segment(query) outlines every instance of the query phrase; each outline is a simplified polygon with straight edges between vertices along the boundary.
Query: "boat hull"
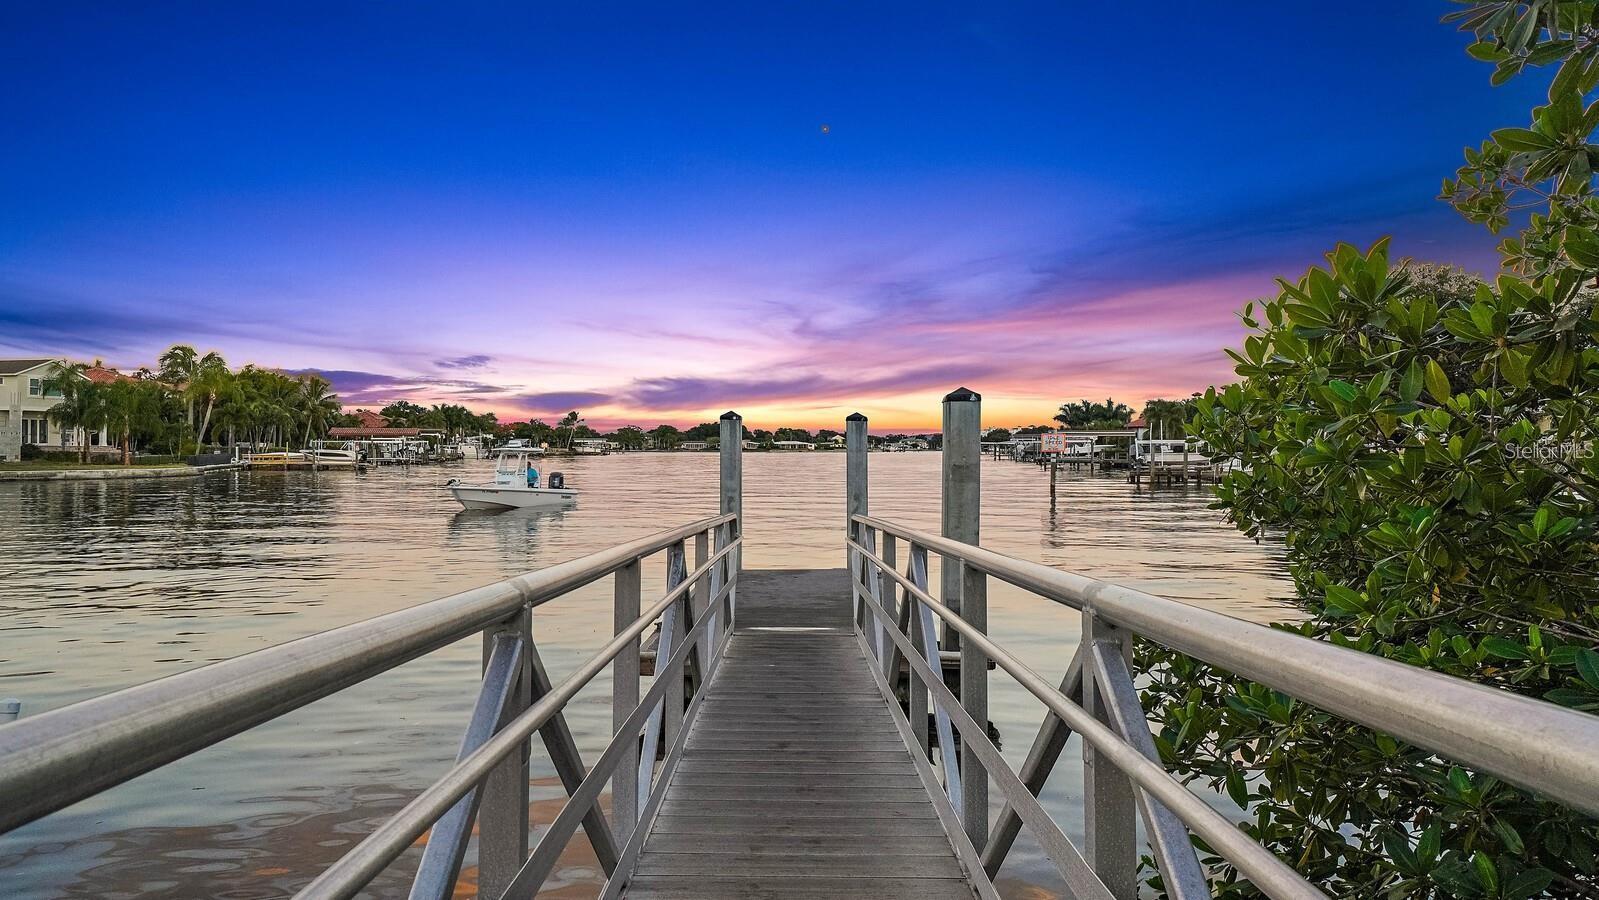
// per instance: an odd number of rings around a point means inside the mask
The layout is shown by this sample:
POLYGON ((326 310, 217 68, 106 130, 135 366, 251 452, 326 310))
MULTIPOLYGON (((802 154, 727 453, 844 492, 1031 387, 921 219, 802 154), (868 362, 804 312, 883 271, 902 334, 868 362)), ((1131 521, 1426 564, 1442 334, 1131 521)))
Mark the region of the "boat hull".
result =
POLYGON ((459 485, 448 487, 454 497, 465 509, 486 510, 499 510, 519 508, 555 508, 575 502, 578 492, 567 489, 529 488, 459 485))

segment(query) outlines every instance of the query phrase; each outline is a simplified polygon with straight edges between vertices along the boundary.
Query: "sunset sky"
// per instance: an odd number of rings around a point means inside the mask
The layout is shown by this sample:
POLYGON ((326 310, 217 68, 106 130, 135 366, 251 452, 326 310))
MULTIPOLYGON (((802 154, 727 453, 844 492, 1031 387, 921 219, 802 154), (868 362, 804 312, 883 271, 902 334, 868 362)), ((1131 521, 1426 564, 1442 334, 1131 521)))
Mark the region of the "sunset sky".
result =
POLYGON ((325 371, 351 408, 401 397, 495 410, 505 421, 581 409, 592 425, 694 423, 733 407, 753 426, 833 426, 857 408, 879 429, 937 427, 939 396, 961 383, 983 392, 988 425, 1045 421, 1064 399, 1183 396, 1231 375, 1222 349, 1241 337, 1234 311, 1282 275, 1298 276, 1338 239, 1364 244, 1391 233, 1398 254, 1492 271, 1494 239, 1434 199, 1441 181, 1492 128, 1523 124, 1540 91, 1535 79, 1492 90, 1488 68, 1464 55, 1465 37, 1438 23, 1448 4, 1419 2, 1086 4, 417 4, 7 4, 0 18, 0 355, 67 355, 136 368, 176 341, 219 350, 233 363, 325 371))

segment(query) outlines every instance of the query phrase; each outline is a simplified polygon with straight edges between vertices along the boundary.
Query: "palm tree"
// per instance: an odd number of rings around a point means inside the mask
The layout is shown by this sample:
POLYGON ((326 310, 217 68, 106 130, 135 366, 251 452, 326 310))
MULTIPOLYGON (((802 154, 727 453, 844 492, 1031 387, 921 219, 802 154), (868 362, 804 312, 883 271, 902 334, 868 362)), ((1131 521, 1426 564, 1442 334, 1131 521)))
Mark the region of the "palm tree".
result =
POLYGON ((194 423, 195 394, 190 390, 199 372, 200 357, 193 347, 185 345, 173 345, 157 358, 159 369, 157 375, 161 380, 184 392, 186 403, 186 413, 185 422, 192 427, 194 423))
POLYGON ((315 375, 302 376, 299 399, 301 411, 306 420, 306 430, 303 444, 308 447, 313 431, 320 432, 327 427, 329 421, 340 413, 341 407, 338 396, 331 391, 331 385, 327 380, 315 375))
POLYGON ((1187 422, 1194 410, 1192 400, 1173 401, 1162 399, 1152 399, 1146 402, 1142 415, 1151 436, 1168 437, 1184 437, 1187 422))
POLYGON ((566 429, 567 437, 566 444, 566 448, 570 450, 577 427, 583 424, 583 417, 576 411, 571 411, 562 419, 558 427, 566 429))
POLYGON ((1129 407, 1108 397, 1103 404, 1083 400, 1062 405, 1054 420, 1066 427, 1091 428, 1117 428, 1125 426, 1135 412, 1129 407))
MULTIPOLYGON (((249 422, 242 386, 238 381, 230 377, 226 382, 222 383, 215 398, 215 420, 217 425, 227 430, 227 445, 231 448, 236 446, 238 432, 248 432, 249 422)), ((209 412, 206 419, 210 419, 209 412)))
POLYGON ((189 382, 184 393, 192 399, 203 399, 205 403, 204 411, 196 437, 197 441, 204 443, 213 413, 220 398, 230 392, 234 376, 221 355, 213 351, 208 353, 197 362, 195 376, 189 382))
POLYGON ((122 449, 123 465, 131 465, 135 440, 141 435, 153 433, 159 430, 162 422, 162 402, 165 397, 165 389, 160 383, 132 380, 113 382, 104 386, 104 409, 108 432, 122 449))
MULTIPOLYGON (((57 425, 64 451, 68 429, 88 429, 104 424, 102 419, 93 418, 99 405, 99 386, 88 380, 84 374, 88 366, 82 363, 57 364, 47 374, 42 384, 45 395, 57 393, 63 398, 47 411, 47 417, 57 425)), ((81 447, 82 460, 86 463, 89 455, 88 442, 84 440, 81 447)))

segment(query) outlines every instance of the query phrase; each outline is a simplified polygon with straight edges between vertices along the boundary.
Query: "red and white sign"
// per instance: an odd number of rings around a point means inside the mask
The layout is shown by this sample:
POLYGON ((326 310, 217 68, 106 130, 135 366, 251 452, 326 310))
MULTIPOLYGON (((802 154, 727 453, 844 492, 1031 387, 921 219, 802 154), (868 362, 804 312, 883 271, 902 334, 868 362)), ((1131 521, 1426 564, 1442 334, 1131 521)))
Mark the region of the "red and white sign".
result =
POLYGON ((1064 433, 1044 433, 1039 435, 1041 453, 1049 454, 1051 453, 1062 454, 1066 452, 1068 435, 1064 433))

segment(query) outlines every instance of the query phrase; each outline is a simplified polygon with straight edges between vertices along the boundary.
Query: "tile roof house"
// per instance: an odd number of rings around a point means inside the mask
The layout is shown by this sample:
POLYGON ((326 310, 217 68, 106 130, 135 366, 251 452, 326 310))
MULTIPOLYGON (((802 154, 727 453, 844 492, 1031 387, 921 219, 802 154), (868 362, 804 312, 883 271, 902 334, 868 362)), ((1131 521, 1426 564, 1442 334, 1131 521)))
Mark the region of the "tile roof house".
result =
POLYGON ((122 381, 136 381, 137 379, 132 376, 122 373, 115 369, 105 366, 97 359, 94 364, 85 369, 83 374, 89 381, 99 384, 104 384, 122 381))
MULTIPOLYGON (((87 443, 91 451, 112 451, 101 432, 78 428, 62 430, 49 419, 48 411, 61 400, 60 392, 48 389, 46 383, 54 367, 67 361, 58 357, 0 359, 0 461, 19 459, 23 445, 28 444, 50 449, 79 450, 87 443)), ((133 378, 103 366, 98 361, 83 374, 98 384, 133 378)))
POLYGON ((388 427, 388 423, 386 419, 378 413, 365 409, 358 409, 352 414, 359 420, 359 427, 371 429, 372 428, 383 428, 388 427))

